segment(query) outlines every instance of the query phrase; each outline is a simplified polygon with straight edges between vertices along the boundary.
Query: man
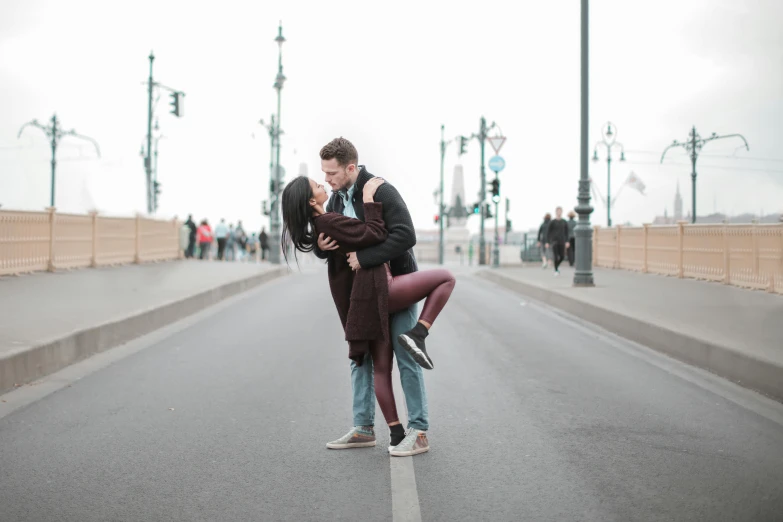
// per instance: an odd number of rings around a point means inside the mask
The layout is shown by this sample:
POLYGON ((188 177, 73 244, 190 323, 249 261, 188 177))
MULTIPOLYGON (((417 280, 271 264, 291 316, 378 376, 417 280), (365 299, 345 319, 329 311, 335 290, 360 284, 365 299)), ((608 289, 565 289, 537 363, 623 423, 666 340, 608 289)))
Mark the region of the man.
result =
POLYGON ((555 218, 550 221, 548 225, 547 236, 547 248, 551 247, 554 264, 554 276, 560 276, 559 267, 565 256, 565 246, 568 241, 568 224, 562 219, 563 207, 557 207, 555 218))
POLYGON ((229 228, 227 236, 227 240, 225 252, 225 257, 227 261, 234 261, 235 259, 236 242, 237 240, 236 234, 233 223, 229 224, 229 228))
POLYGON ((541 249, 542 269, 548 269, 548 260, 550 256, 547 237, 549 224, 551 221, 551 213, 546 213, 543 221, 539 228, 537 239, 537 246, 541 249))
POLYGON ((225 223, 225 219, 221 219, 220 223, 216 226, 215 231, 215 235, 218 245, 218 252, 217 256, 219 260, 223 260, 226 246, 227 242, 228 230, 225 223))
POLYGON ((261 260, 264 261, 266 260, 269 249, 268 235, 265 230, 265 227, 262 227, 262 231, 259 235, 259 242, 261 254, 261 260))
MULTIPOLYGON (((383 243, 349 254, 349 263, 354 270, 366 269, 389 262, 391 273, 395 276, 414 272, 418 270, 412 248, 416 242, 415 232, 410 214, 401 196, 393 186, 386 181, 376 192, 375 201, 383 203, 383 216, 389 236, 383 243)), ((390 317, 390 332, 408 410, 408 433, 399 445, 388 448, 391 456, 407 456, 428 451, 429 446, 426 432, 429 428, 427 402, 422 369, 413 358, 397 341, 398 336, 412 329, 417 323, 417 305, 390 317)), ((332 188, 333 193, 326 207, 326 212, 337 212, 349 217, 364 220, 362 193, 364 184, 374 177, 364 166, 358 165, 358 152, 351 142, 343 138, 337 138, 323 147, 320 153, 326 183, 332 188)), ((376 442, 374 430, 375 402, 372 359, 368 355, 361 367, 351 361, 354 427, 344 436, 327 444, 328 449, 342 449, 375 446, 376 442)), ((319 236, 315 256, 325 259, 340 246, 327 237, 319 236)))
POLYGON ((577 224, 575 219, 576 215, 574 210, 569 211, 567 225, 568 223, 568 242, 566 245, 567 255, 569 266, 573 267, 575 260, 575 228, 577 224))
POLYGON ((188 245, 185 254, 185 258, 192 258, 194 255, 196 240, 197 231, 197 227, 192 218, 192 215, 189 215, 185 225, 189 230, 188 245))

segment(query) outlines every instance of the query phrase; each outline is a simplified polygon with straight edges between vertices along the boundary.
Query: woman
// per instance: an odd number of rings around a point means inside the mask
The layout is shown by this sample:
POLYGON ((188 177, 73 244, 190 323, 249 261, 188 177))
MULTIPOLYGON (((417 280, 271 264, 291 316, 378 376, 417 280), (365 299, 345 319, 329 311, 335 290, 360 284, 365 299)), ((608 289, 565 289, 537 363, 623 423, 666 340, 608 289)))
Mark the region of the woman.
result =
POLYGON ((568 214, 568 242, 566 245, 567 255, 569 266, 573 267, 575 262, 575 230, 577 223, 575 219, 576 215, 572 209, 568 214))
POLYGON ((542 269, 546 269, 548 266, 548 258, 550 257, 550 253, 546 246, 548 242, 547 235, 548 237, 548 230, 551 219, 551 214, 546 212, 543 223, 539 226, 537 241, 537 245, 540 249, 542 260, 542 269))
POLYGON ((365 222, 324 210, 328 196, 323 186, 301 175, 288 183, 282 195, 282 205, 284 226, 282 240, 284 253, 288 241, 300 252, 312 252, 319 234, 323 233, 336 241, 341 247, 328 257, 328 272, 331 292, 349 344, 349 357, 360 367, 366 354, 370 354, 373 362, 376 397, 390 429, 392 446, 396 445, 406 436, 398 418, 391 377, 393 352, 388 327, 389 314, 399 312, 426 298, 419 321, 412 330, 399 336, 398 341, 424 369, 434 369, 434 364, 426 351, 425 340, 433 323, 448 300, 455 285, 455 279, 449 271, 442 269, 416 272, 392 278, 388 264, 353 272, 347 260, 347 254, 383 242, 388 234, 382 216, 382 204, 373 201, 377 188, 385 182, 380 178, 373 178, 364 185, 363 194, 365 222))
POLYGON ((209 226, 208 222, 205 218, 201 223, 197 230, 197 238, 200 248, 199 260, 208 259, 209 251, 213 240, 211 227, 209 226))

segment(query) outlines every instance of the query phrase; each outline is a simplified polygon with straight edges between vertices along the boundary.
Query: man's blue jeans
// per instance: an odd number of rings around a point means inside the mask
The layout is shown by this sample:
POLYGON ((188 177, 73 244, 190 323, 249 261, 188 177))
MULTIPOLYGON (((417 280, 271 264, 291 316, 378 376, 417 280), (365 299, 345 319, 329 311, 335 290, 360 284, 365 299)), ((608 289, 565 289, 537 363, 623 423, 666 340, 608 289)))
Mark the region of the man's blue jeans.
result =
MULTIPOLYGON (((418 320, 418 305, 414 305, 407 310, 392 315, 390 319, 390 332, 393 343, 393 348, 401 380, 402 387, 408 411, 408 427, 426 431, 429 427, 427 401, 424 380, 423 370, 408 352, 397 342, 397 337, 413 328, 418 320)), ((368 354, 362 366, 357 366, 352 360, 351 368, 354 426, 374 426, 375 410, 376 401, 374 389, 372 359, 368 354)))

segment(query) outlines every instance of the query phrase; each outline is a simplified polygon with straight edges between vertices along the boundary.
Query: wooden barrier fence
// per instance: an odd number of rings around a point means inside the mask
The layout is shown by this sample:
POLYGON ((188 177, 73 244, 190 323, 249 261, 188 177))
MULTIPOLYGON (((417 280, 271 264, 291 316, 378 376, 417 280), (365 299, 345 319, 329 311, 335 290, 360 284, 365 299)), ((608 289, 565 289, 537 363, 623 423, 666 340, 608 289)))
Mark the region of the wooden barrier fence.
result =
POLYGON ((165 221, 151 219, 139 216, 132 218, 105 217, 94 213, 83 215, 58 213, 50 207, 46 212, 0 211, 0 276, 36 271, 81 268, 169 260, 183 257, 180 245, 180 229, 182 224, 175 220, 165 221))

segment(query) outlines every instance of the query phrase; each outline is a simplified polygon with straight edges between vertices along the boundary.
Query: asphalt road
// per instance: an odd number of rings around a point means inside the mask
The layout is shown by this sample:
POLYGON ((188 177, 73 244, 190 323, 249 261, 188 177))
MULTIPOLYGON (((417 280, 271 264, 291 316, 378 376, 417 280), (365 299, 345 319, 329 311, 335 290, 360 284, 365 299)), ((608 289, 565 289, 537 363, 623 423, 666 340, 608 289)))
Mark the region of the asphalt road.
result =
POLYGON ((346 521, 421 520, 426 521, 631 520, 783 520, 783 406, 578 323, 465 273, 460 275, 451 303, 434 327, 428 344, 437 368, 428 374, 431 452, 412 458, 414 475, 396 475, 385 448, 389 435, 377 410, 378 447, 346 451, 327 451, 324 443, 345 433, 351 425, 348 353, 328 291, 325 272, 310 269, 302 274, 278 280, 167 330, 136 342, 135 348, 99 370, 89 364, 49 378, 64 388, 33 402, 34 385, 1 397, 0 410, 0 521, 346 521), (413 491, 414 510, 394 508, 393 496, 413 491), (5 414, 1 408, 27 400, 30 404, 5 414))

